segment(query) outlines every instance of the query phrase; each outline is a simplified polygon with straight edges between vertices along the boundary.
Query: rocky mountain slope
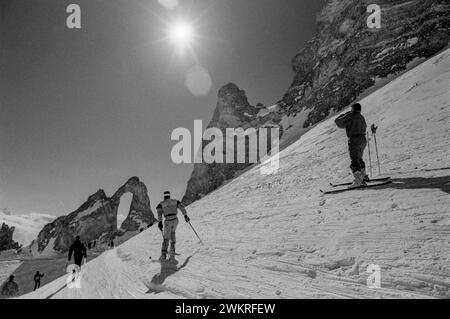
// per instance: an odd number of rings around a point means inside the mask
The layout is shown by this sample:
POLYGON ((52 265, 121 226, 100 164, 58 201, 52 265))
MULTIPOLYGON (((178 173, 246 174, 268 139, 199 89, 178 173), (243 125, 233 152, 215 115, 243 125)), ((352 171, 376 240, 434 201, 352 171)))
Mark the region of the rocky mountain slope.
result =
POLYGON ((78 209, 66 216, 62 216, 45 226, 40 232, 35 242, 31 245, 30 250, 41 253, 48 251, 66 252, 77 234, 85 242, 89 242, 97 240, 99 244, 108 242, 118 236, 124 236, 128 233, 139 232, 153 224, 156 221, 150 206, 150 202, 145 184, 136 177, 131 177, 124 185, 120 187, 112 197, 108 198, 103 190, 98 191, 87 199, 78 209), (123 222, 118 231, 117 224, 117 214, 121 196, 128 192, 132 194, 132 200, 128 216, 123 222))
MULTIPOLYGON (((218 96, 218 102, 212 119, 207 128, 217 128, 221 130, 224 137, 223 149, 224 159, 226 153, 236 154, 237 150, 236 146, 226 139, 226 128, 241 128, 243 129, 267 127, 269 131, 271 127, 278 127, 281 119, 280 115, 275 112, 267 112, 263 115, 262 108, 250 105, 247 98, 246 93, 233 83, 229 83, 220 89, 218 96)), ((206 162, 194 164, 194 170, 188 183, 187 189, 182 201, 186 204, 188 204, 202 197, 223 184, 223 182, 234 177, 237 172, 251 165, 248 155, 243 163, 217 163, 207 164, 206 162)), ((210 141, 204 139, 202 147, 202 151, 210 141)), ((246 140, 245 147, 246 154, 248 154, 249 146, 249 142, 246 140)), ((254 135, 258 136, 258 131, 254 135)), ((270 151, 270 144, 268 148, 270 151)))
MULTIPOLYGON (((257 128, 268 123, 280 125, 283 136, 281 140, 281 148, 296 140, 316 123, 341 110, 371 89, 409 69, 416 63, 424 60, 437 53, 448 45, 450 37, 450 4, 445 0, 383 0, 375 2, 381 7, 381 29, 370 29, 367 24, 368 17, 367 6, 374 1, 348 0, 329 0, 317 19, 318 34, 293 58, 292 67, 295 75, 292 84, 279 102, 275 106, 262 110, 249 105, 243 92, 234 86, 227 85, 219 91, 218 103, 209 127, 217 125, 221 128, 250 127, 257 128), (260 114, 270 114, 270 118, 261 118, 260 114)), ((209 164, 203 163, 194 165, 194 170, 187 186, 184 202, 189 204, 207 194, 238 174, 250 164, 209 164)))
POLYGON ((13 239, 13 234, 15 229, 13 226, 9 227, 6 223, 2 223, 2 225, 0 229, 0 251, 8 250, 13 249, 18 249, 20 245, 16 242, 13 239))
POLYGON ((187 207, 192 223, 205 244, 200 244, 189 226, 181 220, 177 233, 178 266, 168 266, 151 260, 159 257, 161 245, 161 233, 153 227, 139 234, 120 246, 110 250, 83 266, 79 289, 67 288, 65 275, 22 298, 298 298, 450 298, 450 292, 450 167, 450 48, 425 62, 362 100, 364 116, 369 124, 378 124, 378 142, 382 173, 392 177, 392 184, 374 188, 324 196, 318 189, 330 187, 328 183, 351 179, 345 131, 338 129, 334 123, 335 116, 320 123, 280 153, 280 168, 277 174, 261 175, 259 166, 252 168, 217 190, 187 207), (370 265, 379 265, 380 287, 369 288, 370 265))

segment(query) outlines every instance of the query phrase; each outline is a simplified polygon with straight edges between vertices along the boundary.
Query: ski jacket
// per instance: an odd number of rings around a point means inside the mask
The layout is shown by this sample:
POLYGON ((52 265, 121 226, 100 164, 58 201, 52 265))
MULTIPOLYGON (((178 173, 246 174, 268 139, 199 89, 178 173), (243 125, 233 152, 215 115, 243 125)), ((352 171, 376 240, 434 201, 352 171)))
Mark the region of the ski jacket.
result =
POLYGON ((34 280, 35 281, 40 281, 41 278, 44 277, 44 274, 38 274, 40 273, 36 274, 35 273, 34 280))
POLYGON ((168 221, 177 219, 178 208, 186 218, 187 212, 185 208, 181 203, 180 201, 173 199, 167 199, 158 204, 159 205, 155 208, 157 209, 158 219, 159 222, 162 222, 162 218, 164 215, 164 219, 168 221))
POLYGON ((69 251, 68 260, 71 260, 72 254, 74 255, 74 258, 84 257, 87 258, 86 252, 86 248, 84 244, 80 241, 75 241, 70 247, 69 251))
POLYGON ((348 138, 366 136, 367 125, 365 119, 360 112, 350 111, 338 117, 335 121, 336 125, 340 128, 345 128, 346 132, 348 138))

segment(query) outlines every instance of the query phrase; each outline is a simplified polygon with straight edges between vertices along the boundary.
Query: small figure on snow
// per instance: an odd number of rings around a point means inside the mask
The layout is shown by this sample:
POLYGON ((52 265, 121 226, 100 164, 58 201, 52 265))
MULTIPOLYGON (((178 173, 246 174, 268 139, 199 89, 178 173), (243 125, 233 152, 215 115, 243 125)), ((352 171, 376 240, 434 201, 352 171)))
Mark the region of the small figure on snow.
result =
POLYGON ((365 119, 361 113, 362 108, 360 103, 352 104, 352 110, 338 117, 335 122, 338 127, 345 129, 348 139, 348 144, 351 163, 350 169, 351 168, 354 178, 353 184, 350 186, 352 187, 364 186, 369 178, 366 173, 366 167, 363 158, 364 151, 367 145, 366 133, 367 127, 365 119))
POLYGON ((163 234, 162 252, 161 254, 160 261, 166 260, 168 251, 169 241, 171 245, 170 248, 170 261, 175 261, 176 229, 178 225, 179 221, 177 216, 178 212, 178 208, 182 213, 186 222, 190 221, 185 208, 180 201, 171 198, 170 192, 166 191, 164 194, 164 200, 156 207, 158 215, 158 226, 163 234), (163 215, 164 217, 164 226, 163 223, 163 215))
POLYGON ((34 291, 39 288, 40 288, 40 281, 43 276, 44 278, 44 274, 40 274, 39 271, 37 271, 33 278, 35 284, 34 287, 33 291, 34 291))
POLYGON ((74 243, 70 246, 68 257, 68 261, 70 261, 73 253, 74 257, 74 262, 77 266, 81 267, 83 259, 83 258, 87 259, 86 248, 84 244, 80 241, 80 236, 76 236, 74 243))

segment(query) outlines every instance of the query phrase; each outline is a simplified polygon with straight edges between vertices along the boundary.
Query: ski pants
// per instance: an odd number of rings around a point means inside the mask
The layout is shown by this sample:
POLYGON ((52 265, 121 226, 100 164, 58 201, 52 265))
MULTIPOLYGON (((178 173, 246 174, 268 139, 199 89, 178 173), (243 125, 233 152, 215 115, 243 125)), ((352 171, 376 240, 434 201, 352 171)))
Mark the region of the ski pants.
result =
POLYGON ((171 244, 170 252, 175 254, 176 235, 176 229, 178 225, 179 221, 178 218, 176 218, 172 220, 164 220, 163 236, 162 253, 167 253, 169 244, 169 240, 171 244))
POLYGON ((355 137, 350 137, 348 143, 349 151, 351 162, 351 163, 350 167, 353 173, 360 171, 366 167, 363 158, 364 151, 367 145, 367 141, 365 136, 357 136, 355 137))
POLYGON ((39 288, 40 288, 40 279, 38 282, 36 279, 35 283, 33 291, 34 291, 39 288))
POLYGON ((74 255, 74 264, 80 267, 82 266, 82 261, 84 256, 82 255, 74 255))

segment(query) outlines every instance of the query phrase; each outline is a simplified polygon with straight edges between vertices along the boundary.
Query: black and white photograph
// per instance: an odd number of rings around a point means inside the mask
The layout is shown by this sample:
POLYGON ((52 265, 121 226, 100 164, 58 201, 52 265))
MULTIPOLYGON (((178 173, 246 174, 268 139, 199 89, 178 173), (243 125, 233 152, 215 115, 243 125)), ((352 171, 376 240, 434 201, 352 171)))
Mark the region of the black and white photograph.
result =
POLYGON ((286 317, 289 301, 344 299, 450 299, 450 2, 446 0, 0 0, 0 300, 66 299, 72 300, 145 299, 144 308, 163 309, 169 315, 189 318, 286 317))

